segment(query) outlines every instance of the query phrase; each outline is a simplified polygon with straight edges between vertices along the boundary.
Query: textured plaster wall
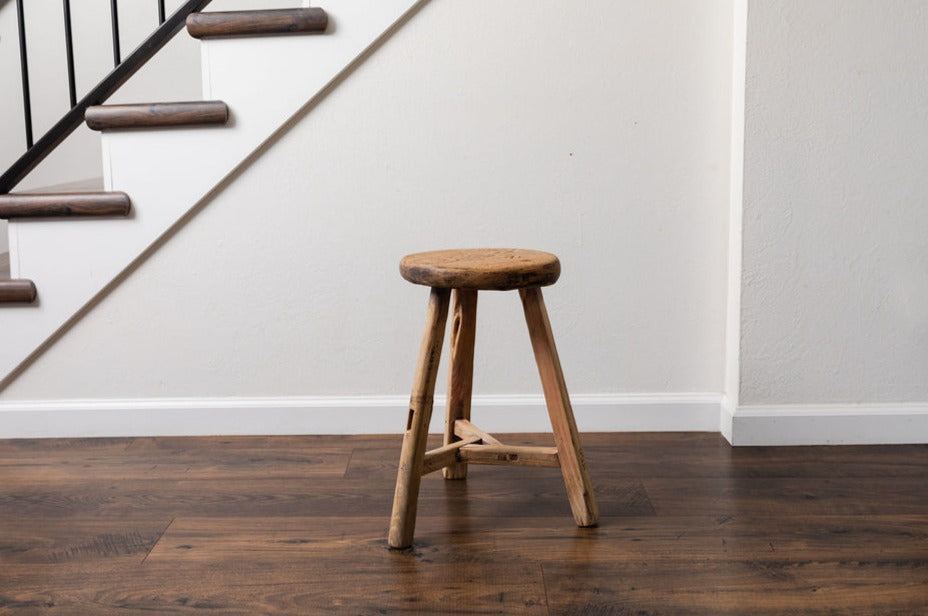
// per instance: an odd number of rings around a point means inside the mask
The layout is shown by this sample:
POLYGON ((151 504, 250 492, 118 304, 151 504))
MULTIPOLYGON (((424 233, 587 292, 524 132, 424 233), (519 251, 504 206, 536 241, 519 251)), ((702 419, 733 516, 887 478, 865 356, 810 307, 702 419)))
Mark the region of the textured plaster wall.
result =
POLYGON ((741 404, 918 402, 928 400, 928 172, 928 2, 908 0, 784 0, 776 2, 752 1, 749 7, 746 106, 741 344, 741 404))
MULTIPOLYGON (((4 392, 2 399, 401 394, 408 393, 428 291, 402 281, 396 267, 403 253, 440 247, 511 245, 548 249, 562 256, 563 279, 546 293, 567 379, 573 393, 652 392, 721 392, 724 364, 731 29, 730 2, 535 1, 530 12, 519 2, 434 0, 119 286, 4 392)), ((480 298, 475 391, 479 393, 538 393, 540 389, 516 294, 487 293, 480 298)))

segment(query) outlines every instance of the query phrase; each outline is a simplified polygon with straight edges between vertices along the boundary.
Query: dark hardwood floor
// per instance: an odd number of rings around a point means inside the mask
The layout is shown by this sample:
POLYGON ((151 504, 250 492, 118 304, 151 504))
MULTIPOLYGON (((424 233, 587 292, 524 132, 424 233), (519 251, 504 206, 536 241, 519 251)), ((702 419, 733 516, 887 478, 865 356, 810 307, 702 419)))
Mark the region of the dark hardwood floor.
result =
MULTIPOLYGON (((468 481, 444 481, 439 472, 423 479, 415 547, 406 553, 387 550, 386 537, 401 437, 270 437, 36 440, 0 441, 0 614, 540 614, 615 615, 928 614, 928 446, 731 449, 717 434, 586 434, 583 438, 602 516, 598 529, 575 528, 558 469, 471 467, 468 481)), ((514 444, 549 444, 545 437, 508 438, 514 444)))

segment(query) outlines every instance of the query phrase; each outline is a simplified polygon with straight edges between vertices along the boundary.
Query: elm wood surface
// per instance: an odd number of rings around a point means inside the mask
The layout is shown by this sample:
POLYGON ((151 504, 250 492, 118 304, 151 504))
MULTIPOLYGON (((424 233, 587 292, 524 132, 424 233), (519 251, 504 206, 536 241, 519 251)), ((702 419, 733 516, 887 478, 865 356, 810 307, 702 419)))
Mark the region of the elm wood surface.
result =
POLYGON ((422 339, 416 368, 395 486, 394 503, 390 520, 389 545, 394 548, 406 548, 412 544, 416 520, 418 498, 426 448, 429 424, 433 408, 434 390, 442 349, 450 296, 450 290, 433 288, 430 293, 425 329, 422 339))
MULTIPOLYGON (((583 529, 562 523, 568 509, 556 469, 470 467, 468 481, 446 481, 436 474, 422 478, 416 545, 411 552, 387 550, 383 519, 390 507, 399 436, 68 439, 0 441, 0 614, 234 614, 394 614, 427 613, 536 614, 860 615, 928 613, 928 446, 731 448, 715 434, 584 434, 585 454, 597 471, 594 485, 602 513, 599 527, 583 529)), ((548 435, 507 435, 505 441, 526 445, 545 445, 548 435)), ((441 435, 432 435, 430 445, 440 446, 441 435)))
POLYGON ((459 454, 461 460, 473 464, 529 466, 538 467, 548 467, 561 468, 557 448, 553 447, 498 445, 469 445, 462 447, 459 454))
MULTIPOLYGON (((460 439, 479 438, 485 445, 501 445, 499 440, 479 428, 466 419, 457 419, 454 424, 454 434, 460 439)), ((447 442, 447 434, 446 439, 447 442)))
POLYGON ((31 280, 17 279, 11 279, 9 280, 0 280, 0 303, 31 303, 35 301, 37 294, 35 285, 31 280))
POLYGON ((573 515, 578 527, 595 526, 599 515, 589 473, 582 449, 580 439, 555 343, 553 334, 540 288, 533 287, 519 290, 526 321, 558 452, 558 456, 573 515))
POLYGON ((467 445, 481 442, 479 438, 476 437, 464 440, 460 440, 446 444, 439 448, 426 452, 423 459, 423 463, 421 473, 423 475, 428 474, 455 464, 460 461, 460 450, 467 445))
MULTIPOLYGON (((477 291, 472 289, 455 289, 452 294, 450 346, 444 445, 448 445, 460 440, 455 431, 455 422, 459 420, 469 420, 471 416, 471 406, 473 375, 473 364, 476 328, 477 291)), ((443 476, 447 479, 465 479, 467 474, 467 465, 463 463, 455 463, 443 468, 443 476)), ((482 441, 482 435, 477 437, 482 441)))
POLYGON ((413 399, 429 399, 424 417, 411 405, 400 462, 390 526, 389 546, 393 548, 409 548, 413 541, 419 482, 416 475, 427 474, 444 465, 443 476, 447 479, 466 479, 468 463, 541 467, 557 466, 561 469, 574 520, 579 527, 595 527, 599 515, 566 386, 540 288, 555 283, 560 273, 559 259, 551 253, 519 249, 463 249, 434 251, 406 255, 400 262, 401 275, 409 281, 431 286, 430 308, 413 390, 413 399), (557 447, 515 447, 504 445, 470 424, 470 401, 472 390, 477 291, 482 290, 519 290, 557 447), (448 289, 453 289, 454 297, 447 412, 443 448, 425 451, 423 439, 415 436, 426 429, 430 418, 436 365, 440 356, 441 340, 435 340, 436 322, 435 298, 441 296, 446 304, 440 318, 445 319, 448 289), (461 430, 472 432, 468 443, 456 442, 459 420, 461 430), (431 375, 427 380, 420 375, 427 372, 431 375))
POLYGON ((188 34, 195 38, 300 33, 320 33, 326 30, 328 23, 328 16, 324 10, 318 7, 308 8, 234 11, 201 12, 188 15, 186 22, 188 34))
MULTIPOLYGON (((553 614, 843 615, 928 614, 928 446, 730 448, 718 434, 584 434, 585 455, 597 471, 594 485, 601 511, 600 526, 583 529, 562 523, 568 510, 558 470, 470 467, 468 481, 446 481, 436 474, 422 478, 416 545, 409 552, 387 550, 383 519, 390 508, 399 436, 123 438, 0 441, 0 614, 408 614, 412 613, 553 614)), ((544 446, 550 435, 505 435, 507 443, 544 446)), ((440 446, 442 435, 432 435, 430 446, 440 446)))
POLYGON ((60 217, 77 216, 81 217, 100 216, 127 216, 130 209, 130 200, 127 194, 122 192, 76 192, 72 193, 46 193, 8 194, 0 195, 0 219, 9 219, 35 217, 60 217))
POLYGON ((224 124, 228 121, 229 113, 227 105, 221 101, 194 101, 192 102, 176 102, 93 106, 86 109, 85 118, 88 127, 94 130, 202 125, 224 124))
POLYGON ((558 258, 550 253, 532 250, 504 248, 489 248, 485 249, 464 249, 442 250, 411 254, 403 257, 399 266, 402 277, 413 283, 432 287, 489 290, 512 290, 535 286, 547 286, 556 282, 560 274, 560 264, 558 258))

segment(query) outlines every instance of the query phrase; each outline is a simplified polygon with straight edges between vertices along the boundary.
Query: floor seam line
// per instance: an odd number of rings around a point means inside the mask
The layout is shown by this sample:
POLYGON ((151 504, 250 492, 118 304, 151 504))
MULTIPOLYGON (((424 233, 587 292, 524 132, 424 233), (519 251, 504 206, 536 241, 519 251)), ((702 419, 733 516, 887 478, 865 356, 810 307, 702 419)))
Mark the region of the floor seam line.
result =
POLYGON ((345 469, 342 476, 343 479, 346 478, 350 470, 350 467, 356 448, 352 448, 349 454, 349 457, 346 463, 345 469))
POLYGON ((551 612, 551 608, 548 596, 547 584, 545 579, 544 564, 539 562, 539 569, 540 567, 543 588, 545 599, 545 603, 546 611, 550 616, 551 612))
POLYGON ((177 518, 173 516, 171 520, 161 533, 156 541, 152 545, 141 562, 140 564, 144 564, 147 559, 153 550, 176 519, 177 518))

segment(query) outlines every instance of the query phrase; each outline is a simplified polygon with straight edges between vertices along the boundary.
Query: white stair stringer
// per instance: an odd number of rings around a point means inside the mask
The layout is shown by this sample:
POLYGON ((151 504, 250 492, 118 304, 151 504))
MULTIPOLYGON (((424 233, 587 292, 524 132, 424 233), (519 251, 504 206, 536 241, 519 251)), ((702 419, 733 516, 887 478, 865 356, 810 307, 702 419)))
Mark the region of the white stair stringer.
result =
POLYGON ((56 220, 10 221, 11 276, 35 281, 40 296, 35 305, 4 307, 0 311, 4 332, 0 346, 0 389, 14 378, 19 368, 46 344, 155 243, 289 121, 359 60, 424 0, 327 0, 324 6, 331 22, 327 34, 204 39, 201 43, 205 100, 224 100, 232 113, 228 126, 117 131, 102 134, 105 189, 126 191, 133 202, 129 219, 81 221, 56 220))

